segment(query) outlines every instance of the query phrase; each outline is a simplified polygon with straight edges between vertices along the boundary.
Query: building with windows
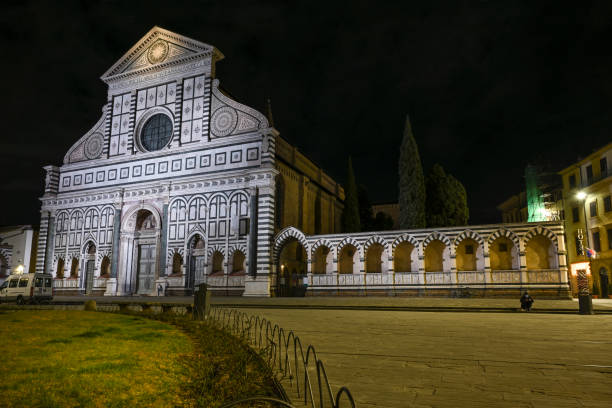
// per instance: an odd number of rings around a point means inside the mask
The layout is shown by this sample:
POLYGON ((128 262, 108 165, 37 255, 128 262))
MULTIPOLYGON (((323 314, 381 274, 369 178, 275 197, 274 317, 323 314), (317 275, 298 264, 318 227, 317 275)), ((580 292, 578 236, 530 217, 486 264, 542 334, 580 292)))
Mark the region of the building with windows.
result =
POLYGON ((29 273, 34 272, 36 260, 36 250, 38 235, 38 231, 30 225, 19 225, 15 226, 8 226, 0 227, 0 284, 12 273, 29 273))
POLYGON ((212 290, 225 294, 270 295, 270 254, 273 234, 286 225, 294 225, 310 233, 332 233, 338 230, 344 197, 342 187, 284 140, 261 113, 232 99, 215 78, 215 66, 224 56, 216 47, 155 27, 100 77, 108 86, 108 96, 98 122, 70 148, 61 167, 47 166, 41 214, 41 229, 36 270, 52 273, 55 277, 56 293, 84 293, 114 295, 146 295, 190 293, 198 283, 207 282, 212 290))
POLYGON ((583 159, 558 172, 562 176, 565 213, 565 227, 568 245, 567 251, 568 261, 571 269, 572 293, 577 294, 575 268, 589 261, 585 253, 585 248, 590 248, 596 251, 596 257, 590 261, 590 267, 591 275, 597 291, 601 295, 607 294, 610 283, 610 276, 612 269, 612 171, 608 166, 612 159, 612 143, 595 151, 583 159))
POLYGON ((299 151, 280 137, 269 117, 232 99, 215 76, 215 65, 224 57, 216 47, 155 27, 101 76, 109 90, 99 121, 67 151, 62 166, 47 166, 35 271, 53 273, 55 294, 153 295, 190 294, 199 283, 206 283, 213 293, 250 296, 340 294, 455 295, 470 290, 481 295, 518 296, 524 288, 549 297, 565 297, 569 294, 562 222, 550 222, 353 233, 340 233, 344 194, 342 187, 299 151))

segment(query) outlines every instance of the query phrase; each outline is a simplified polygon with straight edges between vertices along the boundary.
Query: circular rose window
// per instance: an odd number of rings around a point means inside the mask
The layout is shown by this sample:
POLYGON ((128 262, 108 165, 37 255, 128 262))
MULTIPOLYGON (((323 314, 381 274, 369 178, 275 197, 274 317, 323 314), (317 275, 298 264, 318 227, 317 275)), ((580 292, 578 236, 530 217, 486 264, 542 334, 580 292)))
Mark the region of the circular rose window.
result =
POLYGON ((153 151, 160 150, 168 144, 172 136, 172 122, 165 114, 156 114, 147 120, 142 129, 140 140, 142 147, 148 151, 153 151))

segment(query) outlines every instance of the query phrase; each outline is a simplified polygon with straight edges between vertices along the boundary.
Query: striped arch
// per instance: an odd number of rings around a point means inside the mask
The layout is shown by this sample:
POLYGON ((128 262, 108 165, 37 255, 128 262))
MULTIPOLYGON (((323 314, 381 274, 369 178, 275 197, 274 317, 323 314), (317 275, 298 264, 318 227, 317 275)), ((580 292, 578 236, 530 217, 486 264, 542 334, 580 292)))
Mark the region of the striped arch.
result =
POLYGON ((546 237, 552 241, 555 245, 558 251, 558 242, 556 234, 544 227, 539 225, 529 230, 524 236, 523 239, 525 245, 534 237, 538 235, 542 235, 546 237))
POLYGON ((184 262, 184 252, 183 248, 169 248, 167 252, 167 256, 166 265, 172 265, 174 256, 175 254, 179 254, 183 260, 184 262))
POLYGON ((363 247, 353 238, 349 236, 350 237, 346 237, 339 242, 337 246, 337 253, 339 257, 341 252, 342 251, 343 247, 349 244, 354 246, 358 251, 361 259, 362 258, 363 260, 364 256, 363 247))
POLYGON ((381 245, 384 249, 384 250, 388 250, 389 249, 389 245, 387 241, 383 238, 377 235, 370 237, 365 243, 363 247, 364 252, 367 253, 368 250, 370 246, 376 243, 381 245))
POLYGON ((66 259, 65 257, 65 261, 68 260, 66 261, 72 262, 73 258, 74 259, 80 260, 81 258, 81 254, 77 252, 70 252, 69 254, 68 252, 66 259))
POLYGON ((206 234, 199 224, 198 224, 190 231, 185 241, 185 242, 189 248, 190 247, 196 242, 192 239, 196 236, 200 236, 200 240, 201 239, 205 241, 206 234))
POLYGON ((309 247, 305 235, 301 231, 294 227, 290 227, 292 226, 286 228, 279 232, 274 240, 273 253, 273 258, 275 263, 278 263, 278 259, 280 255, 281 248, 287 240, 293 238, 300 242, 300 243, 308 255, 309 251, 309 247))
POLYGON ((465 239, 471 239, 477 242, 480 246, 484 246, 484 241, 482 237, 477 233, 469 229, 465 230, 457 236, 454 240, 454 245, 456 246, 462 241, 465 239))
POLYGON ((487 243, 489 246, 497 239, 501 237, 505 237, 511 240, 517 249, 518 251, 520 247, 520 240, 518 236, 513 232, 505 228, 501 228, 489 235, 487 239, 487 243))
POLYGON ((451 242, 449 238, 445 235, 437 231, 434 231, 423 240, 423 248, 427 247, 431 241, 435 240, 439 240, 449 247, 451 246, 451 242))
POLYGON ((88 249, 89 244, 92 243, 96 248, 96 254, 98 251, 98 243, 96 238, 90 233, 86 233, 88 234, 84 234, 84 236, 82 240, 82 244, 81 249, 82 254, 86 254, 88 249))
POLYGON ((230 259, 232 258, 235 251, 237 250, 241 252, 246 258, 246 248, 244 245, 240 244, 234 244, 230 246, 228 252, 228 259, 230 259))
POLYGON ((222 254, 224 257, 225 259, 225 247, 217 244, 213 244, 215 245, 209 245, 208 248, 207 255, 210 263, 210 258, 211 260, 214 252, 218 252, 222 254))
POLYGON ((330 251, 333 250, 333 246, 330 241, 329 241, 325 239, 319 239, 312 245, 311 252, 313 258, 316 252, 319 247, 323 246, 327 247, 330 251))
POLYGON ((391 245, 392 253, 391 255, 394 256, 396 247, 400 244, 404 242, 408 242, 412 244, 415 248, 419 248, 419 241, 413 236, 409 234, 403 234, 395 239, 391 245))
POLYGON ((109 261, 112 260, 112 250, 108 249, 104 249, 102 250, 97 250, 96 255, 96 270, 98 270, 101 266, 102 261, 105 256, 108 257, 109 261))

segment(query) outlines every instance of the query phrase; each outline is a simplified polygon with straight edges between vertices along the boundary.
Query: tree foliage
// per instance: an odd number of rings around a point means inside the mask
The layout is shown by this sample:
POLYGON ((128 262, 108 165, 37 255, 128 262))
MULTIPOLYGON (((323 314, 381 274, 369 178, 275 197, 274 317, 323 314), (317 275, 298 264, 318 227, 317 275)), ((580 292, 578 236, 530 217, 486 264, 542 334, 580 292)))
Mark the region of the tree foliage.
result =
POLYGON ((374 213, 368 192, 365 186, 359 184, 358 191, 358 197, 361 231, 377 231, 392 230, 394 222, 390 215, 379 211, 375 216, 374 213))
POLYGON ((349 156, 348 160, 347 179, 345 190, 345 198, 344 209, 342 215, 342 226, 344 232, 357 232, 361 231, 359 212, 359 208, 357 187, 354 174, 351 157, 349 156))
POLYGON ((425 208, 426 194, 424 177, 420 158, 417 145, 413 135, 409 118, 407 115, 403 138, 400 149, 399 168, 399 199, 400 215, 399 220, 400 228, 404 229, 415 228, 424 228, 426 224, 425 208))
POLYGON ((426 187, 427 191, 426 202, 427 227, 456 226, 466 225, 468 220, 469 214, 467 203, 467 194, 465 189, 461 182, 451 175, 445 173, 444 169, 439 164, 435 164, 432 168, 426 179, 426 187))

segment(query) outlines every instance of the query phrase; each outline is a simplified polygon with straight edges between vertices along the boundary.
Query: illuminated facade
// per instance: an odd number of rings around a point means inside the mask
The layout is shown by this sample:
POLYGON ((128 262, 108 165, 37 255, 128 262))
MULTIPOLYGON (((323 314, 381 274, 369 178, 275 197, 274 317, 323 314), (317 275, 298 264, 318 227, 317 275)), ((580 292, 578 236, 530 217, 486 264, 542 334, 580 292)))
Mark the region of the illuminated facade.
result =
POLYGON ((98 122, 69 149, 61 167, 47 165, 36 270, 52 273, 55 277, 55 294, 80 293, 114 295, 151 295, 191 293, 197 284, 204 282, 220 294, 270 295, 271 244, 274 233, 290 223, 313 233, 334 233, 339 225, 343 196, 342 188, 309 160, 284 141, 261 113, 232 99, 224 92, 215 76, 215 64, 224 57, 216 47, 155 27, 100 78, 108 85, 108 98, 98 122))
POLYGON ((339 234, 344 195, 341 186, 278 135, 267 116, 230 98, 215 77, 215 64, 224 56, 213 46, 155 27, 101 77, 108 86, 108 96, 99 121, 67 151, 62 166, 46 166, 45 192, 42 201, 39 245, 37 249, 36 270, 54 274, 55 294, 156 295, 191 294, 198 283, 206 283, 215 294, 254 296, 340 294, 457 294, 468 288, 482 294, 516 295, 526 287, 552 297, 565 297, 568 291, 562 223, 546 223, 478 226, 339 234))
MULTIPOLYGON (((590 262, 591 277, 600 296, 609 293, 610 277, 612 270, 612 170, 608 167, 612 160, 612 143, 599 149, 583 159, 571 165, 559 172, 563 180, 563 191, 566 233, 568 245, 568 262, 570 266, 577 265, 589 260, 583 250, 588 247, 594 250, 598 254, 590 262)), ((575 296, 577 291, 576 277, 572 272, 572 291, 575 296)))

